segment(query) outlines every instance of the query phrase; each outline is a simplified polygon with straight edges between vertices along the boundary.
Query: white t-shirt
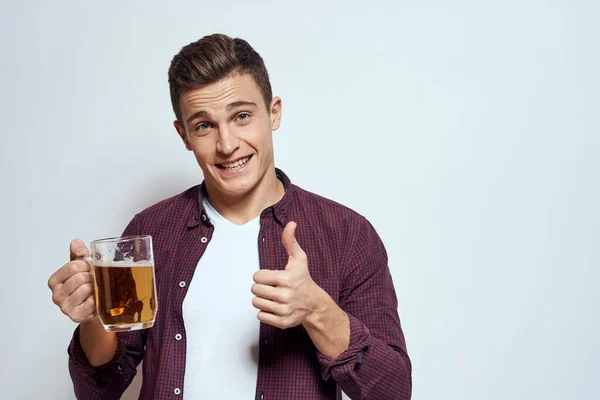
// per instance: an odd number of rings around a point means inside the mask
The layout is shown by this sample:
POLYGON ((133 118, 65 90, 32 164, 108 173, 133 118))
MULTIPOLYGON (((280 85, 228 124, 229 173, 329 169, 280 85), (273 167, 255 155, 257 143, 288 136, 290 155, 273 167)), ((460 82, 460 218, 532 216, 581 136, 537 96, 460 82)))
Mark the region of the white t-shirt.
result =
POLYGON ((183 316, 186 332, 187 348, 183 395, 185 399, 233 399, 254 398, 256 389, 258 369, 258 349, 260 324, 256 316, 258 311, 252 305, 251 287, 253 283, 253 274, 259 270, 258 237, 260 226, 260 216, 239 227, 223 217, 204 199, 203 203, 208 217, 214 226, 212 238, 198 264, 183 303, 183 316))

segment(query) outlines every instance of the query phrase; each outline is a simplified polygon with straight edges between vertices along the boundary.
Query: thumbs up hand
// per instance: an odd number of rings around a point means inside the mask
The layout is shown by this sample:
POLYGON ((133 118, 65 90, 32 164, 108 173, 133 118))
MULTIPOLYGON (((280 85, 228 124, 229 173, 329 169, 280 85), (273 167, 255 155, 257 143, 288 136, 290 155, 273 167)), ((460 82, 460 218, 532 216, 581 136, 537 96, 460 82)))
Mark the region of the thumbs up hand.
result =
POLYGON ((294 327, 305 322, 311 314, 318 311, 326 299, 331 300, 327 293, 312 280, 309 270, 306 254, 295 239, 294 234, 297 226, 295 222, 290 222, 285 226, 282 236, 282 240, 288 254, 288 262, 284 270, 260 270, 253 275, 255 283, 252 287, 252 293, 256 296, 253 300, 253 306, 259 310, 258 319, 263 322, 282 329, 294 327))

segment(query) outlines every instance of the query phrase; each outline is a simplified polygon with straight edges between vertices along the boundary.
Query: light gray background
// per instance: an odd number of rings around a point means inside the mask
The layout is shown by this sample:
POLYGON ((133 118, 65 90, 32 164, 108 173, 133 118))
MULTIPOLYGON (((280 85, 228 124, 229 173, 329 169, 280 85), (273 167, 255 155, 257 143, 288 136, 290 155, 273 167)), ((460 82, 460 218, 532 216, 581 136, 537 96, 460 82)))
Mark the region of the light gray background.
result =
MULTIPOLYGON (((348 205, 371 220, 386 244, 399 301, 399 310, 413 364, 414 399, 596 399, 599 392, 598 249, 600 61, 598 50, 600 8, 597 1, 311 1, 211 2, 108 2, 44 1, 2 2, 0 11, 2 145, 1 243, 3 256, 0 397, 7 399, 73 399, 65 351, 75 325, 53 304, 46 282, 51 273, 67 260, 69 240, 118 235, 135 212, 202 180, 192 153, 187 153, 172 127, 166 72, 172 56, 184 45, 208 33, 221 32, 247 39, 265 58, 275 93, 283 98, 283 124, 275 134, 276 162, 297 184, 348 205)), ((125 398, 134 399, 139 380, 125 398)))

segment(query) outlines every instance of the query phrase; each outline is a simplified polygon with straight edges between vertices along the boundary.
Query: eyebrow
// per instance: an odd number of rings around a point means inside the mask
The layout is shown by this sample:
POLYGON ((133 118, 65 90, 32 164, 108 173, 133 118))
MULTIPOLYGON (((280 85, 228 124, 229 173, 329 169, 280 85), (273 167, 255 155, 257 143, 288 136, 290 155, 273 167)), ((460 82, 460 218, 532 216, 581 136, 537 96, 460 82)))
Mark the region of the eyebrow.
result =
MULTIPOLYGON (((226 107, 227 112, 229 112, 234 109, 245 106, 257 107, 256 103, 247 101, 237 101, 229 104, 226 107)), ((187 123, 189 123, 194 120, 196 119, 209 117, 209 113, 203 110, 197 112, 192 115, 187 119, 187 123)))

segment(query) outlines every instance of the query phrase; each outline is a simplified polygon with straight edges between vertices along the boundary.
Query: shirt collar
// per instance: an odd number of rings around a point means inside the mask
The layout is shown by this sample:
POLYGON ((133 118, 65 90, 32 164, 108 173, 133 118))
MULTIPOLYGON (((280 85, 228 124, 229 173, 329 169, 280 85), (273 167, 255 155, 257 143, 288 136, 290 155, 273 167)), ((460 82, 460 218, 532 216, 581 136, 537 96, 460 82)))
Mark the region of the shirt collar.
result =
MULTIPOLYGON (((261 220, 264 218, 273 218, 284 227, 288 221, 288 212, 293 200, 294 195, 293 194, 295 188, 290 179, 282 170, 275 168, 276 176, 283 184, 285 192, 283 197, 278 202, 262 211, 260 215, 261 220)), ((197 226, 201 223, 208 225, 211 225, 202 201, 207 195, 206 185, 204 181, 197 187, 196 208, 188 220, 187 228, 192 228, 197 226)))
POLYGON ((290 208, 293 201, 295 188, 290 179, 282 170, 276 168, 276 176, 283 184, 285 192, 283 197, 278 202, 271 206, 266 208, 261 214, 261 219, 271 216, 284 227, 288 222, 288 217, 290 208))

